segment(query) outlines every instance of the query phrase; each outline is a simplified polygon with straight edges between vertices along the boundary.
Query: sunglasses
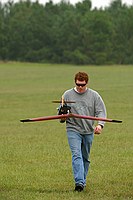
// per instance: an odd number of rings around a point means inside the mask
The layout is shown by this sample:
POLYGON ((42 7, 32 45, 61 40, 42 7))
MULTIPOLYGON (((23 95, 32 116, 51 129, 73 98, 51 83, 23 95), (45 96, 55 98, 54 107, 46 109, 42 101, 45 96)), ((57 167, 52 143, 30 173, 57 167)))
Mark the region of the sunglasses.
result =
POLYGON ((83 87, 87 84, 86 83, 84 84, 80 84, 76 83, 76 84, 79 88, 80 86, 83 87))

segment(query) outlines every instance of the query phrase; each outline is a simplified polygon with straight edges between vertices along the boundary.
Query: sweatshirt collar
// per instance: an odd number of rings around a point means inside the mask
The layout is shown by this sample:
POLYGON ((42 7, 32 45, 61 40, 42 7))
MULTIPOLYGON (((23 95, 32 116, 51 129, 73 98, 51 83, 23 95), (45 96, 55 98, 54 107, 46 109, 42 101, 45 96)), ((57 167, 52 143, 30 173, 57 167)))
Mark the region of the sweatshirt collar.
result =
POLYGON ((74 91, 78 93, 78 94, 82 94, 86 92, 88 88, 87 89, 87 86, 85 91, 81 93, 77 91, 76 87, 74 87, 74 91))

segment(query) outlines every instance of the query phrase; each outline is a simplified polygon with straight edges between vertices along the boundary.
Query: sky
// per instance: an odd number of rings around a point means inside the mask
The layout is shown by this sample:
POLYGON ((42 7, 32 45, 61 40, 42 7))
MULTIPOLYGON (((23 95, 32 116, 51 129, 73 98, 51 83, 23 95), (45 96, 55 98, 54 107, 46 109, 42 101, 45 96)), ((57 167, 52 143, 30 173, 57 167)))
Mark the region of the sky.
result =
MULTIPOLYGON (((102 7, 103 8, 109 5, 112 0, 91 0, 92 4, 92 8, 97 7, 98 8, 102 7)), ((133 5, 133 0, 122 0, 122 3, 126 3, 128 5, 133 5)), ((76 2, 80 2, 83 0, 70 0, 68 1, 72 4, 78 3, 76 2)), ((49 0, 39 0, 39 3, 44 4, 47 2, 49 2, 49 0)), ((0 0, 1 3, 5 3, 9 1, 7 0, 0 0)), ((58 3, 62 0, 53 0, 54 3, 58 3)), ((20 0, 14 0, 14 2, 18 2, 20 0)), ((34 2, 37 0, 32 0, 30 1, 34 2)))

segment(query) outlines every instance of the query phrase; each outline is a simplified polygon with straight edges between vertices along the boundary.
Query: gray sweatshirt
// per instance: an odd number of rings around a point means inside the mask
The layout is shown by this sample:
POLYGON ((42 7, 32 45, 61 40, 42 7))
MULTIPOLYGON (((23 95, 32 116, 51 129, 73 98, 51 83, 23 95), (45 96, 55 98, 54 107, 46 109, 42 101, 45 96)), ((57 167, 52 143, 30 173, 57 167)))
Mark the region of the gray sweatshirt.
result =
MULTIPOLYGON (((70 103, 66 105, 71 106, 71 112, 76 114, 83 115, 99 117, 106 118, 106 108, 104 103, 100 95, 95 91, 89 88, 83 93, 79 93, 73 88, 69 90, 68 90, 63 94, 65 102, 66 101, 74 101, 77 103, 70 103)), ((69 132, 69 130, 73 131, 78 132, 81 134, 91 134, 94 130, 94 122, 93 120, 74 118, 70 118, 66 120, 66 127, 69 132)), ((105 122, 101 121, 98 121, 98 124, 104 126, 105 122)))

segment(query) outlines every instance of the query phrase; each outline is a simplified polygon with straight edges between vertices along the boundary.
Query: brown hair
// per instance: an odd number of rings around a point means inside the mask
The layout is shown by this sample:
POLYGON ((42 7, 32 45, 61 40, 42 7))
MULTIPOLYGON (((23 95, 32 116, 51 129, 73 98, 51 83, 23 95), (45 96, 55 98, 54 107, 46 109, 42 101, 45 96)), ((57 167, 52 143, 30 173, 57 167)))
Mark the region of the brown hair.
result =
POLYGON ((77 72, 79 73, 75 74, 75 84, 77 80, 82 81, 86 81, 84 82, 88 83, 89 77, 87 73, 83 72, 77 72))

